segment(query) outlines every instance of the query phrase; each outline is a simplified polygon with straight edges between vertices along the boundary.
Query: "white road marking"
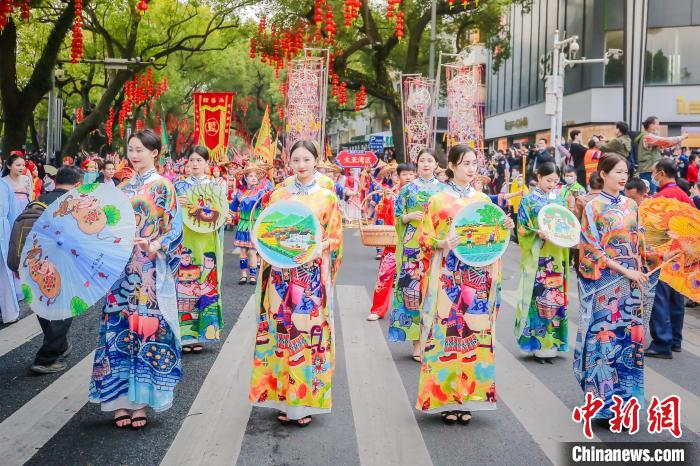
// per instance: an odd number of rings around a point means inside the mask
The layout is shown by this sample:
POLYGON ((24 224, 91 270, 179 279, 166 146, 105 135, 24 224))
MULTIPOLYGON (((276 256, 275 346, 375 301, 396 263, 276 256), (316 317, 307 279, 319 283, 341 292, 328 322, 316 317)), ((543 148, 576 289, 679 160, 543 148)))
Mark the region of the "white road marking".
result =
POLYGON ((413 412, 413 403, 409 399, 387 344, 381 327, 375 322, 367 322, 364 315, 370 310, 370 300, 365 288, 361 286, 336 286, 343 333, 344 349, 352 407, 360 459, 362 466, 407 464, 416 465, 433 465, 413 412))
POLYGON ((253 295, 249 299, 238 320, 223 345, 184 421, 161 463, 163 465, 231 465, 236 464, 251 411, 251 407, 248 398, 250 376, 252 369, 252 352, 255 339, 257 324, 253 295))

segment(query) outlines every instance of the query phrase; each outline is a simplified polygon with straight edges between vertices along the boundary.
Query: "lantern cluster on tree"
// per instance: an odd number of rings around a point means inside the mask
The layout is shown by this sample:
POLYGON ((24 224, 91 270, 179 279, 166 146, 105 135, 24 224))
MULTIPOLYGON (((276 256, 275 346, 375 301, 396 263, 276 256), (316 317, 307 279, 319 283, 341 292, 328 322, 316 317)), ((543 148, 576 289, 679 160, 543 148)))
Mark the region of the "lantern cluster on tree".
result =
POLYGON ((272 24, 269 31, 266 27, 267 22, 264 17, 259 21, 258 28, 258 32, 256 37, 251 37, 249 55, 251 60, 255 60, 259 55, 261 64, 266 64, 271 68, 275 70, 275 74, 279 79, 279 72, 285 68, 287 62, 299 54, 303 49, 307 41, 305 40, 306 24, 300 23, 296 28, 290 29, 282 29, 272 24))
POLYGON ((105 124, 105 130, 107 137, 108 144, 112 145, 113 137, 113 128, 115 116, 115 112, 113 108, 110 108, 108 118, 105 124))
POLYGON ((347 103, 347 85, 345 82, 341 82, 339 87, 338 98, 338 102, 341 107, 344 107, 347 103))
POLYGON ((139 0, 139 1, 136 6, 137 9, 140 15, 144 15, 148 8, 148 0, 139 0))
POLYGON ((76 107, 74 114, 76 123, 79 124, 83 121, 84 117, 84 110, 82 107, 78 107, 77 109, 76 107))
POLYGON ((31 10, 30 0, 0 0, 0 31, 2 31, 16 9, 19 9, 21 20, 28 21, 30 17, 30 8, 31 10))
POLYGON ((399 40, 401 40, 404 36, 404 12, 399 10, 396 14, 396 35, 399 40))
POLYGON ((344 13, 344 24, 346 28, 350 27, 354 21, 359 17, 359 11, 362 6, 361 0, 345 0, 344 13))
POLYGON ((140 131, 144 128, 144 124, 142 119, 137 119, 135 125, 135 127, 136 131, 140 131))
POLYGON ((336 98, 337 99, 340 93, 339 78, 338 74, 333 73, 331 76, 331 91, 332 97, 336 98))
POLYGON ((82 27, 83 23, 82 12, 83 0, 75 0, 75 15, 72 27, 71 56, 71 63, 77 63, 81 61, 83 57, 83 34, 82 27))
POLYGON ((331 5, 327 3, 326 8, 326 21, 325 28, 327 36, 327 42, 332 45, 335 41, 335 37, 337 33, 337 26, 335 22, 334 16, 331 5))
POLYGON ((152 112, 154 102, 162 96, 168 89, 168 82, 167 77, 163 77, 162 81, 155 83, 152 68, 149 68, 146 73, 140 75, 135 75, 133 79, 125 83, 124 88, 124 100, 117 116, 121 136, 123 139, 125 132, 124 123, 127 117, 131 117, 132 109, 143 106, 143 118, 147 118, 149 107, 152 112))
POLYGON ((359 91, 355 95, 355 112, 359 112, 362 107, 366 105, 366 90, 365 86, 361 86, 359 91))

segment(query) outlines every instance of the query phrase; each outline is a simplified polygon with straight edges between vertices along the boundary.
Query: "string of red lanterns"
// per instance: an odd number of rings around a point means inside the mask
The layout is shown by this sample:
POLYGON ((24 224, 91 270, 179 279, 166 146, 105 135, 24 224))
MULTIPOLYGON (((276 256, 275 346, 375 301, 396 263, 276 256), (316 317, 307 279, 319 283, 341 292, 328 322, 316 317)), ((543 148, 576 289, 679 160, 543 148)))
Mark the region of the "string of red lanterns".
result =
POLYGON ((30 0, 0 0, 0 31, 2 31, 9 21, 10 17, 17 8, 20 12, 20 18, 24 21, 28 21, 30 18, 30 11, 31 9, 30 0))
POLYGON ((75 15, 72 27, 71 52, 71 63, 77 63, 81 61, 83 57, 83 32, 82 28, 83 22, 82 14, 83 8, 83 0, 74 0, 75 10, 75 15))

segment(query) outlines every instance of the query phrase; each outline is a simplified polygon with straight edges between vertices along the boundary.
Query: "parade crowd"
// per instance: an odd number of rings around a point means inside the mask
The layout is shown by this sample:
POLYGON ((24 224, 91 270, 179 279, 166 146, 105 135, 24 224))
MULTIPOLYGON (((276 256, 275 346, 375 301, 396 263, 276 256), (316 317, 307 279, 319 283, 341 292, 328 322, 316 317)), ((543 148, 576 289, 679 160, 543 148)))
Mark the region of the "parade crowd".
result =
MULTIPOLYGON (((392 153, 373 168, 345 169, 333 163, 315 142, 299 140, 271 166, 247 156, 235 163, 214 164, 206 148, 195 146, 180 160, 161 159, 161 139, 148 128, 129 136, 126 158, 89 156, 80 161, 66 155, 52 167, 16 151, 5 160, 0 188, 0 305, 4 325, 18 321, 23 294, 17 271, 23 235, 45 208, 74 187, 95 182, 114 185, 130 198, 138 219, 135 246, 125 270, 104 298, 88 398, 113 416, 116 428, 144 428, 150 414, 171 408, 175 386, 183 376, 182 356, 203 351, 220 338, 224 327, 221 293, 223 261, 237 253, 240 270, 239 285, 254 285, 257 322, 253 361, 249 395, 252 405, 276 409, 278 422, 306 427, 315 415, 331 412, 335 362, 334 285, 343 259, 343 230, 364 223, 394 226, 395 242, 375 249, 378 271, 371 310, 357 316, 371 322, 389 317, 388 342, 409 342, 419 381, 416 410, 438 415, 447 424, 468 424, 474 412, 497 409, 494 326, 501 306, 501 261, 482 267, 465 264, 453 252, 458 245, 474 241, 454 234, 451 220, 465 207, 481 201, 495 205, 507 212, 503 225, 520 247, 520 277, 514 335, 523 354, 549 365, 563 352, 574 351, 573 375, 584 393, 593 393, 605 402, 595 419, 605 425, 612 416, 613 395, 644 404, 644 356, 670 359, 681 350, 685 297, 659 278, 658 264, 671 259, 646 248, 638 208, 649 198, 667 197, 700 209, 699 156, 683 146, 684 137, 659 137, 659 119, 649 116, 639 134, 630 135, 626 122, 617 122, 613 140, 595 136, 583 142, 579 130, 570 131, 570 139, 550 145, 546 140, 488 153, 465 144, 452 144, 443 162, 431 149, 422 149, 414 163, 397 163, 392 153), (312 210, 322 228, 322 244, 314 257, 295 268, 280 268, 262 261, 250 233, 251 224, 266 207, 289 200, 299 201, 312 210), (229 203, 225 227, 208 233, 196 232, 183 224, 182 215, 193 206, 187 191, 200 184, 215 184, 225 191, 229 203), (581 222, 581 242, 571 249, 555 245, 537 223, 538 212, 549 203, 569 208, 581 222), (576 342, 568 341, 568 322, 572 306, 567 293, 572 271, 579 285, 580 313, 576 342), (235 251, 224 251, 224 234, 235 228, 235 251), (645 326, 649 326, 652 342, 644 342, 645 326)), ((45 339, 29 369, 39 375, 64 371, 71 348, 68 336, 71 320, 39 319, 45 339)))

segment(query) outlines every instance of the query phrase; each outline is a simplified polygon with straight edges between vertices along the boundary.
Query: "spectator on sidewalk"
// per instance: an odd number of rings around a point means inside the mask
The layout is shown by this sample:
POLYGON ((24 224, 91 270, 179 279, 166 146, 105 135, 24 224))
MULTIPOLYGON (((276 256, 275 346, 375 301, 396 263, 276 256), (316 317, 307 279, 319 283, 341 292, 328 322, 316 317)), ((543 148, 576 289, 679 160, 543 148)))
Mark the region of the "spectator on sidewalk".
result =
POLYGON ((700 165, 700 161, 697 154, 691 154, 688 158, 688 164, 686 180, 692 185, 698 182, 698 177, 700 165))
MULTIPOLYGON (((661 149, 671 148, 686 139, 687 135, 675 137, 664 137, 658 136, 659 125, 659 121, 658 117, 650 116, 642 123, 643 129, 634 141, 637 146, 637 159, 638 165, 637 170, 641 178, 650 182, 652 181, 652 169, 654 165, 661 157, 661 149)), ((651 194, 656 193, 656 186, 652 183, 650 190, 651 194)))
MULTIPOLYGON (((48 374, 63 371, 67 366, 65 359, 71 352, 72 346, 69 342, 67 336, 73 318, 62 320, 48 320, 38 316, 39 322, 44 336, 42 345, 39 349, 30 370, 38 374, 48 374)), ((31 209, 43 210, 72 188, 79 186, 82 182, 84 174, 77 166, 61 166, 56 175, 56 186, 54 190, 41 195, 37 201, 28 205, 24 212, 18 216, 12 231, 11 243, 19 242, 16 236, 21 236, 23 231, 30 227, 41 212, 34 212, 34 216, 27 212, 31 209), (30 216, 33 220, 27 220, 30 216)))
POLYGON ((622 121, 618 121, 615 126, 615 137, 612 139, 604 143, 598 147, 601 152, 605 154, 612 153, 617 153, 629 160, 629 156, 632 148, 632 143, 628 133, 629 133, 629 128, 626 122, 622 121))

